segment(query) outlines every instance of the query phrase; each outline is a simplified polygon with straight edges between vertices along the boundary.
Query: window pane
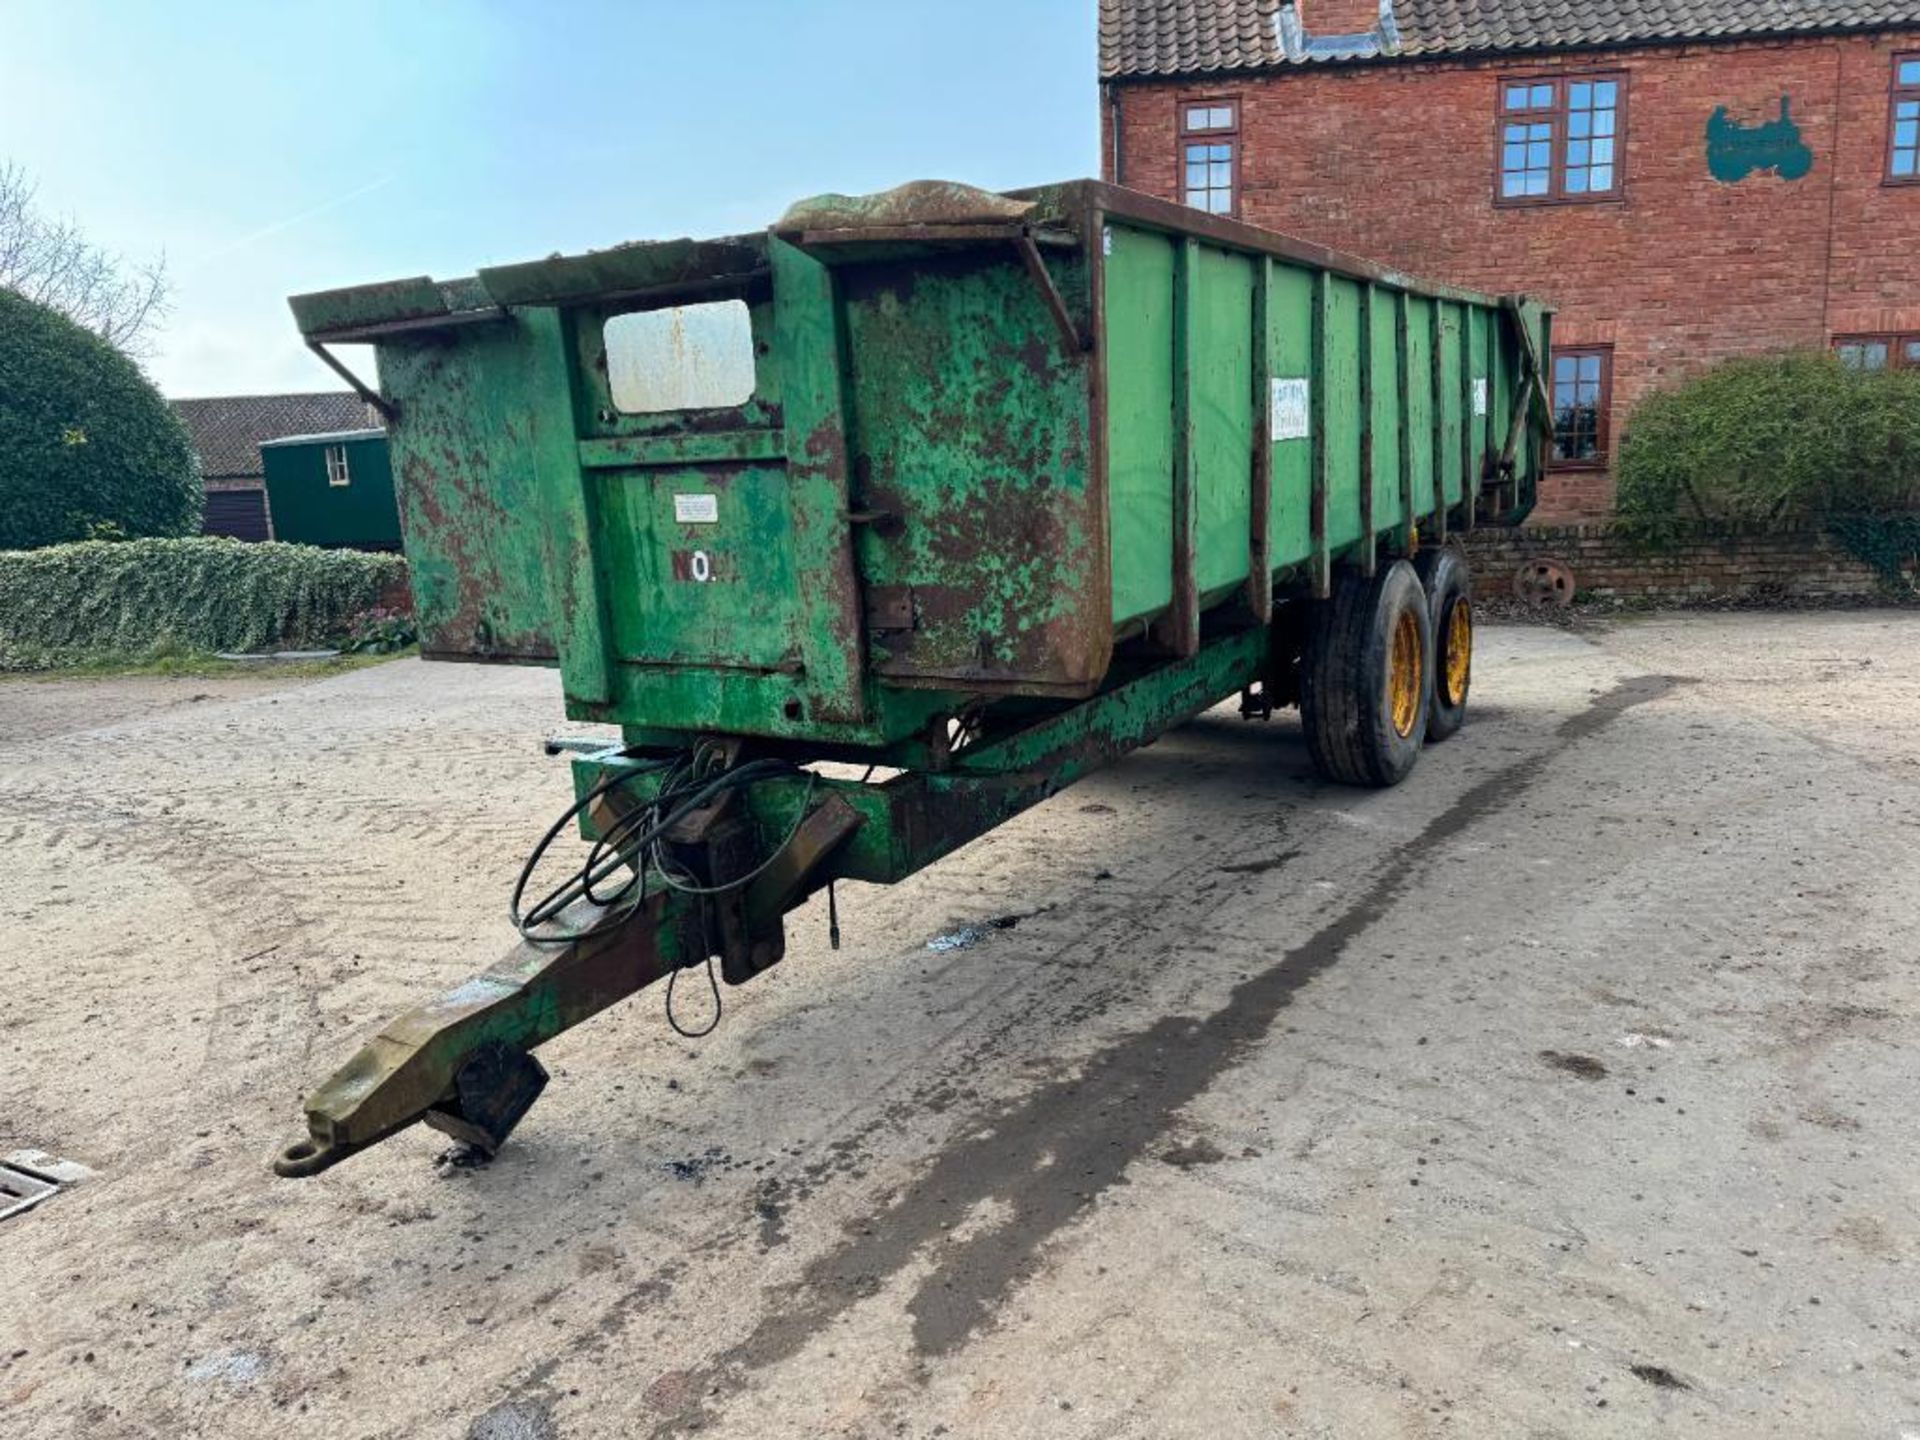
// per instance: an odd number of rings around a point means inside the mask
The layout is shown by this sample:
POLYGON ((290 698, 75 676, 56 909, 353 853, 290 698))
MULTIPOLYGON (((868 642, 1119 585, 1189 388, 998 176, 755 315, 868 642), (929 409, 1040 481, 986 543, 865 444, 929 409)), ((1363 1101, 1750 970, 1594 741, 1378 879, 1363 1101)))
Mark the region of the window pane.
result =
POLYGON ((1526 108, 1528 100, 1528 87, 1524 85, 1508 85, 1505 90, 1504 107, 1510 110, 1526 108))
POLYGON ((1597 164, 1607 164, 1612 162, 1614 158, 1614 141, 1610 138, 1593 141, 1591 156, 1593 162, 1597 164))
POLYGON ((1216 127, 1224 129, 1233 127, 1234 121, 1234 113, 1231 107, 1216 107, 1212 112, 1212 122, 1216 127))
POLYGON ((1893 155, 1892 173, 1897 176, 1910 176, 1920 173, 1920 150, 1899 150, 1893 155))
POLYGON ((1589 163, 1590 141, 1570 141, 1567 147, 1567 163, 1571 166, 1583 166, 1589 163))
POLYGON ((1189 191, 1206 188, 1207 168, 1204 164, 1189 164, 1186 168, 1186 174, 1185 183, 1189 191))
POLYGON ((1212 192, 1212 201, 1211 210, 1215 213, 1225 214, 1231 211, 1231 199, 1230 192, 1223 190, 1212 192))
POLYGON ((1579 356, 1577 362, 1579 379, 1583 382, 1590 382, 1597 387, 1600 376, 1601 358, 1597 355, 1579 356))
POLYGON ((1568 171, 1566 178, 1566 191, 1570 194, 1585 194, 1588 189, 1588 171, 1584 168, 1568 171))
POLYGON ((1216 188, 1230 188, 1232 181, 1232 166, 1227 163, 1217 163, 1208 166, 1208 186, 1216 188))
POLYGON ((1185 114, 1187 128, 1191 130, 1205 128, 1207 111, 1205 107, 1187 107, 1185 114))
POLYGON ((1535 171, 1528 174, 1525 194, 1529 196, 1542 196, 1548 194, 1548 174, 1543 171, 1535 171))
POLYGON ((1548 108, 1554 104, 1553 88, 1551 84, 1535 84, 1531 90, 1530 105, 1534 108, 1548 108))
POLYGON ((1593 87, 1589 82, 1575 82, 1569 86, 1568 103, 1569 109, 1586 109, 1591 107, 1593 87))
POLYGON ((1593 133, 1597 136, 1613 136, 1616 132, 1616 112, 1611 109, 1597 112, 1593 116, 1593 133))
POLYGON ((1903 353, 1905 363, 1909 365, 1920 365, 1920 339, 1910 339, 1903 342, 1903 353))
POLYGON ((1920 100, 1902 101, 1896 105, 1896 120, 1920 119, 1920 100))
POLYGON ((1899 67, 1899 75, 1898 84, 1903 87, 1910 86, 1920 86, 1920 59, 1910 59, 1902 61, 1899 67))
POLYGON ((1897 147, 1911 148, 1920 143, 1920 120, 1899 121, 1895 127, 1894 142, 1897 147))
POLYGON ((1609 81, 1594 83, 1594 104, 1596 108, 1611 108, 1617 104, 1617 83, 1609 81))
POLYGON ((1544 142, 1530 144, 1528 151, 1528 161, 1530 166, 1537 167, 1547 167, 1551 162, 1551 146, 1544 142))
POLYGON ((1589 172, 1589 187, 1590 191, 1603 192, 1610 190, 1613 185, 1613 165, 1594 165, 1589 172))
POLYGON ((1574 138, 1586 138, 1591 132, 1593 116, 1590 111, 1581 110, 1570 113, 1568 120, 1568 135, 1574 138))

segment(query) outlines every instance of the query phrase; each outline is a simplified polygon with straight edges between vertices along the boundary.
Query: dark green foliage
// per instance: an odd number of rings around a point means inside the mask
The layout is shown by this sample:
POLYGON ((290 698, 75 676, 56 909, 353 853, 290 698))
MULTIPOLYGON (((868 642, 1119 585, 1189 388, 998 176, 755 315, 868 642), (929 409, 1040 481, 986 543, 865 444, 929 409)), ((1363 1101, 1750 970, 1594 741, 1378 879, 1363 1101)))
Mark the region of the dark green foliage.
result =
POLYGON ((0 288, 0 550, 15 550, 90 538, 190 534, 200 527, 201 489, 188 436, 174 413, 132 361, 98 336, 49 309, 0 288))
POLYGON ((1729 361, 1673 388, 1648 395, 1632 413, 1618 465, 1618 509, 1627 527, 1655 538, 1663 528, 1692 522, 1775 523, 1839 516, 1905 511, 1920 504, 1920 371, 1854 373, 1824 352, 1729 361))
POLYGON ((410 612, 386 607, 375 607, 351 618, 339 639, 339 648, 348 653, 373 654, 389 654, 398 652, 417 642, 418 636, 414 618, 410 612))
POLYGON ((1910 591, 1913 587, 1913 575, 1920 566, 1920 515, 1912 512, 1893 512, 1881 514, 1852 514, 1829 516, 1825 522, 1828 533, 1854 557, 1873 567, 1882 582, 1890 588, 1910 591))
POLYGON ((143 658, 160 654, 298 648, 327 644, 346 633, 356 619, 379 605, 406 576, 405 560, 396 555, 198 537, 76 544, 0 554, 0 670, 38 669, 105 657, 143 658))

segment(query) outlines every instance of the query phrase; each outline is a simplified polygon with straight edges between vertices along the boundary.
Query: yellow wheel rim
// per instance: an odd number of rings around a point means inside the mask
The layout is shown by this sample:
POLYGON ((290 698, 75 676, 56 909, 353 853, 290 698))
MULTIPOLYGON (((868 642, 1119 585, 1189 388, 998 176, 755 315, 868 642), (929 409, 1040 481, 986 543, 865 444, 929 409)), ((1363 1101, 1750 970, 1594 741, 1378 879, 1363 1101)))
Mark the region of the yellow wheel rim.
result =
POLYGON ((1444 657, 1440 667, 1445 683, 1447 704, 1456 706, 1461 703, 1466 693, 1470 676, 1472 647, 1472 621, 1469 601, 1461 597, 1452 607, 1443 637, 1444 657))
POLYGON ((1424 665, 1418 616, 1410 610, 1403 610, 1395 621, 1391 641, 1389 687, 1390 717, 1395 732, 1402 738, 1411 736, 1420 714, 1424 673, 1424 665))

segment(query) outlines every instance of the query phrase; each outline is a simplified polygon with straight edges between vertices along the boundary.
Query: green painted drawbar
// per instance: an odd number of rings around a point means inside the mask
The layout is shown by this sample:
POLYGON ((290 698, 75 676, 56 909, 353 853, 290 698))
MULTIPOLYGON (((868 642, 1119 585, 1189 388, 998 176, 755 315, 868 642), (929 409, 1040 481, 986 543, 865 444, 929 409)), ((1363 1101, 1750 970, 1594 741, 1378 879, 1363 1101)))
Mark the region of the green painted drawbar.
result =
POLYGON ((1309 755, 1324 776, 1390 786, 1463 722, 1471 668, 1471 583, 1449 531, 1528 512, 1550 427, 1541 388, 1550 317, 1539 305, 1455 291, 1260 230, 1089 181, 1002 195, 924 181, 878 196, 804 201, 764 234, 666 242, 302 297, 292 303, 310 345, 352 379, 331 344, 372 341, 382 389, 356 385, 385 414, 424 651, 437 658, 558 663, 571 717, 621 725, 621 739, 581 742, 572 760, 577 801, 534 848, 508 906, 522 942, 492 969, 399 1017, 306 1098, 307 1132, 274 1161, 281 1175, 308 1176, 422 1119, 488 1152, 502 1144, 548 1078, 530 1051, 641 987, 663 979, 674 1026, 674 975, 693 966, 741 984, 783 958, 786 914, 836 881, 896 882, 1237 691, 1249 718, 1298 702, 1309 755), (592 844, 577 869, 540 899, 542 856, 573 822, 592 844))
POLYGON ((1520 413, 1549 341, 1542 307, 1449 289, 1265 231, 1090 181, 1003 196, 928 183, 865 199, 800 206, 770 232, 707 242, 669 241, 499 267, 447 284, 422 278, 296 298, 293 309, 310 342, 374 341, 425 653, 436 658, 559 663, 570 716, 659 732, 720 732, 870 747, 906 742, 969 696, 1088 697, 1106 683, 1118 654, 1191 655, 1217 617, 1268 618, 1276 595, 1325 593, 1335 564, 1404 551, 1479 519, 1517 520, 1530 507, 1542 461, 1540 430, 1520 413))

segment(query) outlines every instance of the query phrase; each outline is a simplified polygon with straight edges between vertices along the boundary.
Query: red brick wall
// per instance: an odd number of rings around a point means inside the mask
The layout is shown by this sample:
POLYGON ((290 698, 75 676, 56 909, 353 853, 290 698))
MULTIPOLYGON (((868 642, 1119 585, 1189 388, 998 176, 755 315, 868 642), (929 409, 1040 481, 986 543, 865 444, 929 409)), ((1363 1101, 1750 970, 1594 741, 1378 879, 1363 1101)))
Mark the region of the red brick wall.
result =
POLYGON ((1603 524, 1475 530, 1464 539, 1477 595, 1504 598, 1514 595, 1513 579, 1524 562, 1548 558, 1571 568, 1578 597, 1662 603, 1689 603, 1722 599, 1811 600, 1888 599, 1876 572, 1819 531, 1701 530, 1655 552, 1603 524))
POLYGON ((1379 0, 1301 0, 1299 7, 1301 22, 1307 32, 1314 35, 1340 35, 1374 31, 1379 23, 1379 0))
MULTIPOLYGON (((1920 329, 1920 186, 1884 186, 1892 54, 1920 48, 1920 30, 1900 39, 1873 37, 1665 47, 1623 52, 1441 64, 1324 65, 1214 81, 1119 83, 1110 92, 1119 116, 1122 174, 1114 176, 1111 136, 1105 154, 1110 179, 1177 200, 1176 107, 1181 98, 1235 96, 1242 102, 1242 218, 1456 284, 1541 295, 1558 307, 1556 342, 1614 346, 1612 428, 1616 444, 1635 399, 1647 389, 1723 356, 1826 344, 1835 333, 1920 329), (1628 72, 1624 193, 1618 201, 1530 207, 1495 207, 1497 78, 1508 74, 1598 70, 1628 72), (1707 171, 1705 125, 1718 104, 1745 124, 1774 118, 1784 93, 1816 163, 1798 182, 1763 173, 1728 186, 1707 171)), ((1542 489, 1541 521, 1605 514, 1613 492, 1604 474, 1553 475, 1542 489)))

